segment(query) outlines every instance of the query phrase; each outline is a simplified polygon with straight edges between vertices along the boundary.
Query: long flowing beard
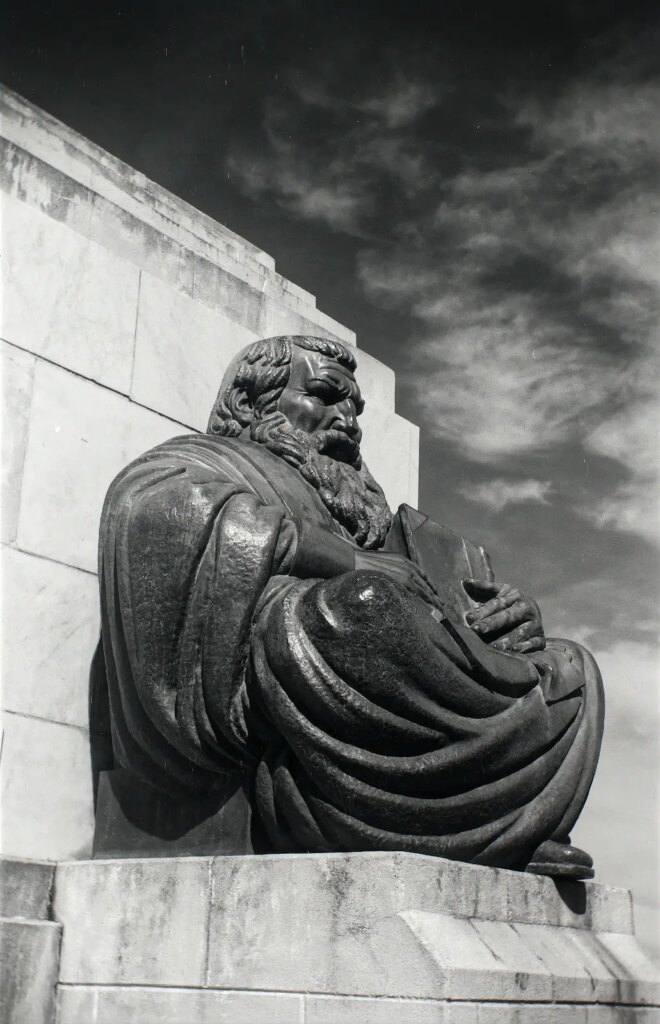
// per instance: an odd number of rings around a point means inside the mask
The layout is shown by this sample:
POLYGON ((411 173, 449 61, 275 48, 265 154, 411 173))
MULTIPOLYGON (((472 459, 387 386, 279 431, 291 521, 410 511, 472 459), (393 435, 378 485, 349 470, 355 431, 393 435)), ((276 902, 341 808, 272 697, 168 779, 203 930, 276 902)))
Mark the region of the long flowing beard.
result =
POLYGON ((303 477, 318 493, 321 500, 336 521, 346 529, 359 546, 368 549, 382 548, 391 523, 391 514, 383 491, 362 461, 358 444, 341 431, 331 430, 310 434, 293 427, 282 413, 273 413, 261 419, 253 419, 251 426, 251 439, 261 444, 299 471, 303 477))

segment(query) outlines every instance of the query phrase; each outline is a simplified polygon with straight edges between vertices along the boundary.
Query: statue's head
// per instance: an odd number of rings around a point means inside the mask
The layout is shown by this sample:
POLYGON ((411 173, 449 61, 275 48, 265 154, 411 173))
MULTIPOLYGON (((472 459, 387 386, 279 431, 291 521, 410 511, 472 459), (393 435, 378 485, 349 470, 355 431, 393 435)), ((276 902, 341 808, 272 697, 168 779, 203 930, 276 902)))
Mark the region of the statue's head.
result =
POLYGON ((256 342, 244 349, 231 363, 224 377, 207 429, 208 433, 231 437, 244 437, 261 444, 296 468, 315 489, 336 520, 346 527, 358 543, 366 547, 381 547, 392 518, 383 493, 363 462, 360 451, 361 432, 357 420, 365 405, 354 375, 356 360, 351 351, 340 343, 328 339, 304 336, 280 336, 256 342))

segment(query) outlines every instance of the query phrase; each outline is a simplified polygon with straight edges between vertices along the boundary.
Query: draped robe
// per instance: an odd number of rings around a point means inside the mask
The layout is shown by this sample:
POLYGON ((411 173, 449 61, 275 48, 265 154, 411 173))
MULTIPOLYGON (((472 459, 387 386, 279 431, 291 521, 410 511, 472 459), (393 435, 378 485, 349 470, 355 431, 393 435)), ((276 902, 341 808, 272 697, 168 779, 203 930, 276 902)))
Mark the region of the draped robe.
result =
POLYGON ((380 572, 349 571, 319 579, 297 578, 298 552, 311 541, 329 550, 347 536, 299 472, 255 442, 191 434, 162 444, 128 466, 112 484, 103 509, 99 554, 103 641, 114 763, 136 784, 192 801, 219 788, 232 774, 244 780, 266 850, 281 851, 405 850, 498 866, 524 867, 541 841, 566 838, 584 803, 595 771, 602 731, 602 688, 596 664, 586 650, 568 641, 549 640, 545 651, 523 656, 495 651, 470 629, 433 618, 427 605, 380 572))

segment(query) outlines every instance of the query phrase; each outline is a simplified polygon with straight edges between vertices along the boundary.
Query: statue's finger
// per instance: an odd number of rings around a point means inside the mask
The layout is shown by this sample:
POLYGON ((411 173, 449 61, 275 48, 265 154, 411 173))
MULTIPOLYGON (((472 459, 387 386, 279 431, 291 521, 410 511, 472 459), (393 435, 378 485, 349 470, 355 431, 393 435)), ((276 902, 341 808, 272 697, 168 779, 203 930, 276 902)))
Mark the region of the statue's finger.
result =
POLYGON ((502 593, 486 602, 482 606, 467 613, 466 618, 468 622, 478 621, 482 621, 491 615, 513 605, 518 599, 516 591, 502 593))
POLYGON ((530 653, 535 651, 539 651, 544 649, 546 645, 546 641, 544 636, 536 636, 527 640, 512 645, 512 651, 516 653, 530 653))
POLYGON ((542 629, 538 620, 529 620, 514 629, 507 635, 507 639, 514 643, 525 641, 536 635, 542 635, 542 629))
POLYGON ((481 618, 473 623, 471 628, 480 635, 486 635, 495 632, 506 630, 510 627, 516 627, 521 624, 520 612, 515 605, 512 607, 506 608, 484 618, 481 618))
POLYGON ((539 620, 531 620, 523 623, 502 636, 498 636, 496 640, 490 642, 490 646, 497 650, 516 650, 515 645, 520 644, 534 638, 543 638, 543 632, 541 624, 539 620))

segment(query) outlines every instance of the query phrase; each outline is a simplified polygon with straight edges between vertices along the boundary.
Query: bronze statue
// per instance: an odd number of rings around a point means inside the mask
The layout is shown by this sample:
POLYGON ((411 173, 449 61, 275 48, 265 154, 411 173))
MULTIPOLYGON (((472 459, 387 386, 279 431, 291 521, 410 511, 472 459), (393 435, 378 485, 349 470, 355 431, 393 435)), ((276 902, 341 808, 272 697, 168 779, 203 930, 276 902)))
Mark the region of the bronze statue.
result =
POLYGON ((98 792, 96 852, 100 854, 402 850, 571 877, 591 877, 591 857, 570 845, 569 834, 584 804, 595 770, 602 735, 603 703, 601 679, 591 655, 574 642, 546 639, 535 601, 488 578, 465 584, 475 606, 465 622, 450 621, 434 584, 413 561, 385 547, 392 519, 384 494, 361 459, 358 419, 363 407, 352 351, 329 339, 286 336, 255 342, 235 359, 225 376, 205 434, 182 436, 159 446, 129 465, 110 486, 101 523, 100 564, 104 682, 93 703, 98 713, 106 685, 113 747, 98 792))

